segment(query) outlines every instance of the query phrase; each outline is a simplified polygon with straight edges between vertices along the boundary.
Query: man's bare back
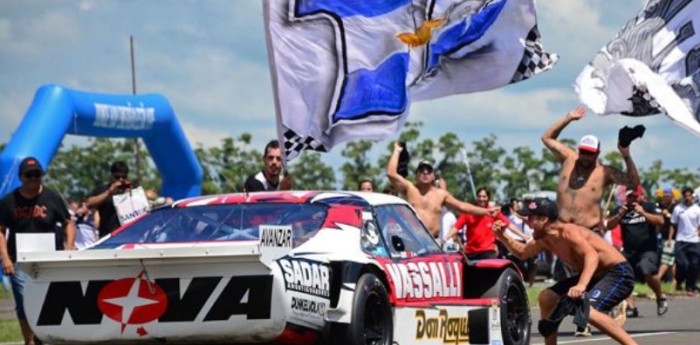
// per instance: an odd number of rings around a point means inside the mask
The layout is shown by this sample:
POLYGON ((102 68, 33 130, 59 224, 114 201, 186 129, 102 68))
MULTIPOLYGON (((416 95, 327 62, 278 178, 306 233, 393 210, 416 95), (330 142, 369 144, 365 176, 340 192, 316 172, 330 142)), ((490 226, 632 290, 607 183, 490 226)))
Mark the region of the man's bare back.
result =
MULTIPOLYGON (((580 273, 560 281, 548 288, 541 291, 537 299, 540 307, 541 320, 549 320, 562 295, 572 299, 588 298, 590 303, 589 322, 621 344, 636 344, 629 334, 606 313, 630 295, 634 287, 633 269, 621 254, 601 237, 584 227, 561 221, 556 203, 546 198, 536 198, 523 208, 529 226, 533 229, 533 240, 526 243, 517 242, 505 234, 505 222, 494 222, 493 229, 497 236, 515 256, 521 259, 531 257, 545 250, 551 251, 568 266, 580 273)), ((552 327, 538 327, 545 337, 545 344, 556 344, 558 323, 552 327)))
POLYGON ((578 241, 572 239, 578 237, 591 246, 597 253, 599 257, 599 261, 596 273, 601 272, 605 272, 614 266, 626 260, 621 253, 609 244, 603 238, 583 227, 573 224, 560 222, 556 222, 546 228, 546 233, 542 234, 535 234, 535 240, 539 243, 546 249, 557 255, 557 257, 577 272, 582 272, 584 265, 584 257, 577 252, 578 241))

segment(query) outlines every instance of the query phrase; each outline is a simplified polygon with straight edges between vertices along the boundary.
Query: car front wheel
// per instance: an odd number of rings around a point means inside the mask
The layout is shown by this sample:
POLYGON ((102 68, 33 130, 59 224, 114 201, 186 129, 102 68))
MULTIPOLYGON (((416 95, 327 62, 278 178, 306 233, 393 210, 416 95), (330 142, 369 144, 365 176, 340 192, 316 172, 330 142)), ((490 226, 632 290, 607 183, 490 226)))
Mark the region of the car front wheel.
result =
POLYGON ((393 323, 391 307, 389 301, 387 289, 379 278, 375 275, 371 273, 366 273, 361 276, 357 282, 353 304, 352 320, 347 330, 347 339, 349 344, 354 345, 391 345, 393 340, 393 323))
POLYGON ((499 298, 500 302, 500 317, 503 341, 504 345, 524 345, 529 343, 530 336, 531 322, 530 311, 527 298, 527 293, 519 274, 510 267, 502 272, 495 285, 488 290, 483 297, 499 298))

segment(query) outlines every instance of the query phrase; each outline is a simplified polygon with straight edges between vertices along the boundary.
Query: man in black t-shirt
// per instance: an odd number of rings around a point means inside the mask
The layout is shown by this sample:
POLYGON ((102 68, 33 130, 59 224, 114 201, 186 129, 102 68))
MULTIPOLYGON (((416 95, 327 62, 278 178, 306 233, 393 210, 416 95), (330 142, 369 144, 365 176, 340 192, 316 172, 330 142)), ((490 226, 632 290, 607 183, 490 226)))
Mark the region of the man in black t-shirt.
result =
POLYGON ((98 231, 100 237, 104 237, 120 226, 119 219, 114 205, 112 196, 116 194, 123 194, 133 188, 128 179, 128 175, 129 169, 125 162, 117 161, 112 164, 110 170, 111 178, 108 184, 95 188, 89 195, 86 201, 86 206, 91 209, 96 209, 99 214, 100 219, 98 231))
POLYGON ((246 192, 270 191, 281 190, 289 190, 293 186, 290 174, 282 174, 282 158, 281 149, 277 140, 271 140, 265 147, 263 158, 264 166, 263 170, 255 174, 249 176, 245 182, 243 189, 246 192))
MULTIPOLYGON (((655 204, 645 200, 643 188, 639 186, 628 186, 626 192, 626 203, 616 208, 607 219, 607 228, 612 229, 619 224, 621 228, 623 247, 623 253, 634 269, 637 277, 643 279, 656 295, 657 305, 657 315, 661 316, 667 312, 668 308, 666 297, 662 292, 660 282, 656 275, 659 263, 657 229, 663 222, 663 217, 655 204)), ((628 300, 627 317, 638 317, 638 311, 634 305, 634 301, 631 296, 628 300)))
POLYGON ((23 291, 24 285, 29 276, 21 270, 14 268, 17 258, 16 233, 54 233, 56 241, 56 250, 74 250, 75 225, 72 220, 65 201, 59 194, 52 190, 43 186, 42 181, 43 170, 38 160, 33 157, 27 157, 21 163, 19 169, 19 176, 22 185, 4 197, 0 202, 0 256, 2 256, 2 266, 5 274, 11 276, 13 293, 15 300, 16 310, 25 344, 40 344, 39 340, 35 339, 27 321, 23 301, 23 291))

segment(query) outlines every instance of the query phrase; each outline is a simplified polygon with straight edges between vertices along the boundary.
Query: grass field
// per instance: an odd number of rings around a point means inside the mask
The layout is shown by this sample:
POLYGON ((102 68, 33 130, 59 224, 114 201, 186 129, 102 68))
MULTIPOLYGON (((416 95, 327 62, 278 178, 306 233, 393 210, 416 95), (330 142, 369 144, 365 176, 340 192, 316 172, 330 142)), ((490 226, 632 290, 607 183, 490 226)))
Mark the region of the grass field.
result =
POLYGON ((5 342, 23 342, 18 321, 13 319, 14 320, 0 320, 0 343, 5 342))

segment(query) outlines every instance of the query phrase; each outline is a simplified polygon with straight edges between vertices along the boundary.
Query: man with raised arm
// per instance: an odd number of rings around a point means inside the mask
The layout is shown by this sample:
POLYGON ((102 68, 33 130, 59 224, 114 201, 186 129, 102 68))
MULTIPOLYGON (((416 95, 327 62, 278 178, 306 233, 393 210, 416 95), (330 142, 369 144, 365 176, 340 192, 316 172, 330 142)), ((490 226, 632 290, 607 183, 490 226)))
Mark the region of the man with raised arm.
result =
POLYGON ((416 171, 416 180, 415 184, 411 182, 399 174, 397 170, 398 166, 399 156, 403 149, 399 143, 395 141, 394 149, 387 166, 387 176, 398 191, 406 196, 406 200, 414 207, 419 217, 434 237, 439 236, 441 225, 441 209, 443 205, 454 211, 477 215, 485 215, 496 216, 500 210, 499 208, 487 208, 479 207, 469 203, 458 200, 446 190, 435 186, 435 174, 434 169, 431 163, 427 161, 421 161, 418 165, 416 171))
POLYGON ((626 173, 607 165, 603 165, 598 159, 600 151, 600 143, 597 137, 590 135, 582 137, 576 151, 557 140, 560 133, 569 123, 579 120, 585 115, 585 108, 579 107, 574 109, 547 129, 541 138, 544 144, 562 164, 557 190, 557 206, 559 210, 559 216, 562 221, 573 223, 590 229, 602 235, 604 232, 601 202, 605 188, 612 184, 625 185, 639 185, 638 173, 629 151, 629 146, 625 147, 618 141, 618 147, 626 166, 626 173))
POLYGON ((544 250, 550 250, 561 260, 579 273, 563 280, 540 292, 538 299, 542 320, 539 329, 545 338, 545 345, 554 345, 557 341, 557 329, 560 321, 566 315, 552 315, 561 299, 565 297, 573 301, 586 298, 589 306, 588 322, 621 344, 637 344, 626 331, 606 313, 630 295, 634 287, 633 269, 621 253, 609 244, 601 237, 581 226, 570 223, 562 222, 555 203, 545 198, 536 198, 521 210, 522 216, 527 216, 527 223, 534 231, 532 240, 524 244, 505 234, 506 224, 500 220, 494 223, 493 229, 498 239, 503 242, 512 254, 522 260, 533 257, 544 250))

